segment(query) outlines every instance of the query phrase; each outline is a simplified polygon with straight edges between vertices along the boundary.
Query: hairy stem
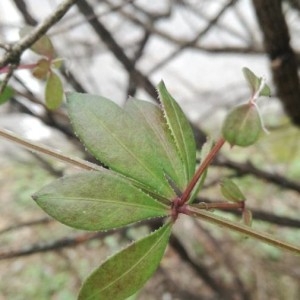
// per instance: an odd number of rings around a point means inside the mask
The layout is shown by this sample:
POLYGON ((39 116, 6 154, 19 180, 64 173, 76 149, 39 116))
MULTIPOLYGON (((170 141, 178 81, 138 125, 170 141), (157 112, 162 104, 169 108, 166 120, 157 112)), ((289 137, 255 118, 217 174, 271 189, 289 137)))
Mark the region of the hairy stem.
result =
POLYGON ((227 228, 231 230, 248 236, 281 249, 290 251, 296 254, 300 255, 300 246, 293 245, 286 242, 281 241, 266 233, 262 233, 257 231, 256 230, 245 225, 239 224, 231 221, 224 218, 202 210, 193 206, 186 206, 183 212, 182 210, 181 212, 199 219, 205 220, 208 222, 227 228))
POLYGON ((63 154, 58 151, 26 140, 22 138, 17 136, 9 131, 4 129, 0 129, 0 136, 25 148, 31 151, 38 153, 44 154, 59 160, 73 165, 82 169, 89 170, 103 170, 103 168, 102 167, 84 160, 77 158, 68 156, 63 154))

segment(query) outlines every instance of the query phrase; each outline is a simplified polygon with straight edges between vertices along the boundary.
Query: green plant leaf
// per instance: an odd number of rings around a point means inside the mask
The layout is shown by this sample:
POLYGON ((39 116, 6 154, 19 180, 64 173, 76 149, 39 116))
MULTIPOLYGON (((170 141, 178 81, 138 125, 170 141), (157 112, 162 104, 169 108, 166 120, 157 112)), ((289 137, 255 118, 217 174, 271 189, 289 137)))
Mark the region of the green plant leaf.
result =
POLYGON ((164 171, 172 180, 181 191, 185 188, 188 183, 182 175, 184 172, 184 167, 180 157, 178 154, 173 138, 163 116, 163 112, 159 106, 149 102, 130 98, 126 103, 125 110, 142 126, 147 130, 150 142, 155 147, 157 155, 159 159, 161 167, 164 171))
POLYGON ((131 184, 124 178, 109 170, 83 173, 59 179, 44 188, 33 196, 38 205, 51 216, 61 222, 69 226, 80 229, 91 230, 107 230, 122 226, 148 218, 166 216, 168 213, 168 208, 155 200, 131 184))
MULTIPOLYGON (((40 55, 48 57, 50 59, 54 58, 55 56, 55 51, 52 43, 50 39, 47 35, 44 35, 34 43, 30 48, 31 50, 40 55)), ((29 34, 34 28, 35 27, 30 26, 26 26, 22 28, 19 33, 21 38, 29 34)))
POLYGON ((229 142, 231 146, 235 145, 245 147, 249 146, 255 143, 259 138, 263 130, 263 125, 258 111, 256 106, 250 103, 246 103, 235 107, 228 113, 223 124, 222 131, 223 136, 227 142, 229 142))
MULTIPOLYGON (((256 76, 251 70, 246 67, 245 66, 242 70, 245 78, 247 81, 251 89, 253 94, 258 91, 262 83, 263 78, 261 77, 256 76)), ((264 86, 261 91, 260 90, 259 96, 269 96, 271 95, 271 91, 268 85, 266 84, 264 84, 264 86)))
POLYGON ((62 67, 64 60, 63 58, 55 58, 57 59, 53 59, 51 62, 51 66, 54 68, 58 69, 62 67))
MULTIPOLYGON (((3 104, 12 98, 15 92, 13 88, 7 85, 6 86, 0 96, 0 105, 3 104)), ((2 82, 0 80, 0 86, 2 82)))
POLYGON ((84 283, 79 293, 78 300, 93 300, 104 299, 123 300, 138 291, 152 275, 157 268, 162 258, 169 239, 171 228, 171 224, 166 224, 153 233, 140 240, 135 242, 123 250, 108 259, 97 269, 90 275, 84 283))
POLYGON ((46 83, 45 94, 45 100, 47 108, 53 110, 58 108, 62 104, 64 93, 63 89, 63 85, 60 78, 55 72, 51 71, 48 78, 46 83))
POLYGON ((246 199, 246 198, 238 186, 229 178, 223 178, 220 183, 221 187, 221 190, 222 194, 227 200, 235 202, 245 201, 246 199))
POLYGON ((154 195, 158 195, 169 200, 173 198, 175 194, 165 177, 165 172, 162 167, 159 153, 151 139, 149 132, 145 126, 136 120, 127 112, 112 101, 102 97, 76 93, 67 93, 68 111, 75 131, 90 152, 100 161, 111 168, 111 169, 128 177, 139 183, 154 195))
POLYGON ((158 89, 160 100, 161 101, 165 117, 170 130, 173 137, 179 154, 181 158, 185 168, 185 172, 184 174, 187 182, 189 182, 193 175, 195 171, 196 149, 195 140, 192 129, 189 123, 182 110, 173 97, 168 92, 163 81, 161 81, 158 86, 158 89))
POLYGON ((260 85, 260 78, 257 77, 251 70, 246 67, 245 66, 242 70, 245 78, 247 81, 251 89, 253 94, 259 89, 260 85))

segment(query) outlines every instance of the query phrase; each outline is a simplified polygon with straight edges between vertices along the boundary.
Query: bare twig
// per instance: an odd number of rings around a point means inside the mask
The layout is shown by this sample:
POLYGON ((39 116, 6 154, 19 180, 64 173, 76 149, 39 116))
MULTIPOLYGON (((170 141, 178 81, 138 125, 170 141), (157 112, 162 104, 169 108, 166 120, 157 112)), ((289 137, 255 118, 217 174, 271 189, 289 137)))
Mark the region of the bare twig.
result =
POLYGON ((36 225, 47 224, 53 221, 54 220, 49 217, 44 217, 42 218, 26 222, 24 222, 12 225, 0 230, 0 235, 8 232, 21 229, 25 227, 36 226, 36 225))
POLYGON ((89 170, 103 170, 103 168, 102 167, 84 160, 78 158, 72 157, 65 155, 58 151, 32 142, 30 142, 22 138, 17 136, 9 131, 4 129, 0 129, 0 136, 5 138, 10 141, 15 143, 31 151, 44 154, 59 160, 73 165, 82 169, 89 170))
POLYGON ((52 27, 56 23, 59 21, 77 0, 66 0, 60 4, 53 13, 35 28, 27 35, 18 42, 12 46, 11 50, 6 53, 2 59, 0 59, 0 68, 11 63, 18 64, 20 57, 24 51, 32 45, 52 27))
POLYGON ((232 169, 236 171, 239 175, 246 175, 250 174, 258 178, 262 179, 286 189, 290 189, 300 193, 300 184, 297 182, 290 180, 285 177, 278 174, 273 174, 269 172, 256 168, 251 162, 243 163, 238 163, 223 157, 219 155, 215 161, 214 160, 213 165, 220 166, 232 169))
MULTIPOLYGON (((151 82, 148 77, 147 77, 138 70, 136 69, 134 65, 130 59, 125 53, 121 46, 119 45, 105 26, 97 19, 93 18, 94 19, 88 19, 89 24, 91 25, 95 32, 98 36, 107 46, 114 55, 119 62, 123 65, 126 70, 132 74, 132 78, 139 86, 143 87, 148 94, 154 99, 157 99, 157 94, 156 90, 154 86, 151 82)), ((77 6, 81 12, 85 17, 85 18, 89 18, 95 14, 93 9, 86 0, 82 0, 77 2, 77 6)))

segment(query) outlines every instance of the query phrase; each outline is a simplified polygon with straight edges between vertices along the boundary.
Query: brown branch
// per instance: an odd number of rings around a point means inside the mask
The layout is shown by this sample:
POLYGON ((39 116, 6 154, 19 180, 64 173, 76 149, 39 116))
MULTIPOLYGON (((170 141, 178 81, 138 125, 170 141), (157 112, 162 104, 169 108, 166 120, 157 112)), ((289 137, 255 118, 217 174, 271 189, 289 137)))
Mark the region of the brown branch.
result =
POLYGON ((182 260, 183 261, 189 265, 196 273, 211 289, 213 291, 222 299, 232 299, 230 295, 232 294, 230 290, 217 280, 211 276, 211 275, 208 269, 203 265, 191 258, 189 254, 180 241, 175 235, 172 235, 170 239, 170 244, 178 254, 182 260))
POLYGON ((253 165, 250 161, 246 163, 238 163, 230 160, 219 155, 215 161, 214 160, 213 165, 218 166, 220 166, 232 169, 236 171, 238 175, 252 175, 260 179, 265 180, 276 185, 286 189, 290 189, 300 193, 300 184, 297 182, 290 180, 285 177, 278 174, 273 174, 263 170, 259 169, 253 165))
POLYGON ((95 239, 103 238, 110 234, 110 232, 100 232, 96 233, 89 233, 79 234, 72 237, 66 237, 49 242, 42 242, 30 245, 20 249, 15 250, 11 249, 4 251, 0 252, 0 260, 9 259, 36 254, 39 253, 51 251, 56 251, 63 248, 78 246, 79 245, 95 239))
POLYGON ((137 85, 143 87, 148 94, 154 99, 157 99, 157 94, 156 90, 154 86, 148 78, 138 70, 137 70, 129 57, 125 53, 121 46, 119 45, 105 26, 96 18, 90 18, 95 15, 94 11, 87 1, 83 0, 77 2, 77 6, 80 11, 85 17, 90 25, 91 25, 95 32, 102 41, 106 44, 108 48, 114 55, 128 72, 132 74, 133 79, 137 85))
POLYGON ((37 22, 32 16, 28 9, 26 2, 23 0, 13 0, 13 1, 15 5, 21 13, 26 23, 31 26, 36 26, 37 24, 37 22))
POLYGON ((290 37, 288 29, 282 9, 282 0, 253 0, 253 4, 256 12, 257 18, 264 36, 264 42, 265 48, 271 62, 271 67, 275 84, 277 89, 277 93, 286 111, 296 126, 300 126, 300 84, 297 67, 297 59, 293 50, 290 45, 290 37))
POLYGON ((63 17, 66 13, 78 0, 66 0, 60 4, 53 13, 44 20, 35 28, 27 35, 18 42, 12 46, 11 50, 6 53, 2 59, 0 59, 0 68, 9 64, 18 64, 22 53, 32 45, 42 36, 55 24, 63 17))
POLYGON ((7 227, 0 230, 0 235, 8 232, 21 229, 25 227, 36 226, 36 225, 47 224, 53 221, 54 220, 49 217, 44 217, 42 218, 26 222, 24 222, 17 224, 12 225, 7 227))

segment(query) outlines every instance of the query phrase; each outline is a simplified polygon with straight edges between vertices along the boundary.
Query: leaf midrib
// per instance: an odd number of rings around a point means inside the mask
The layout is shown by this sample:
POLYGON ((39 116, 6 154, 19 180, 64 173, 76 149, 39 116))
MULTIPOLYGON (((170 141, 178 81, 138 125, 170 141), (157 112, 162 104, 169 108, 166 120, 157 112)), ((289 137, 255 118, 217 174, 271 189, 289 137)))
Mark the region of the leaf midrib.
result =
POLYGON ((158 211, 162 211, 162 209, 167 208, 162 204, 163 205, 161 208, 147 205, 142 204, 138 204, 129 202, 121 201, 106 199, 98 199, 86 197, 83 198, 79 197, 67 197, 63 196, 59 197, 52 197, 46 196, 47 200, 56 200, 60 198, 63 198, 63 200, 72 201, 80 201, 85 202, 83 201, 90 202, 95 202, 102 203, 100 202, 108 203, 119 206, 126 206, 145 209, 149 209, 158 211))
POLYGON ((161 241, 167 232, 168 231, 167 229, 169 228, 166 228, 164 233, 161 236, 145 254, 134 264, 133 264, 131 268, 130 268, 120 276, 114 280, 114 281, 107 285, 92 296, 93 297, 99 293, 104 291, 106 289, 113 285, 117 282, 119 281, 125 276, 129 273, 143 260, 147 258, 147 257, 153 249, 157 247, 157 246, 161 241))
MULTIPOLYGON (((89 111, 96 121, 96 122, 100 124, 100 126, 110 134, 117 143, 118 144, 128 153, 129 153, 134 160, 138 162, 140 166, 151 174, 151 176, 157 178, 161 183, 162 179, 161 177, 160 177, 150 169, 149 170, 148 166, 143 163, 143 161, 131 151, 130 150, 122 141, 118 139, 116 135, 111 131, 109 129, 105 124, 106 123, 101 122, 101 120, 97 117, 93 111, 89 111)), ((123 114, 125 113, 123 112, 122 112, 123 114)))

